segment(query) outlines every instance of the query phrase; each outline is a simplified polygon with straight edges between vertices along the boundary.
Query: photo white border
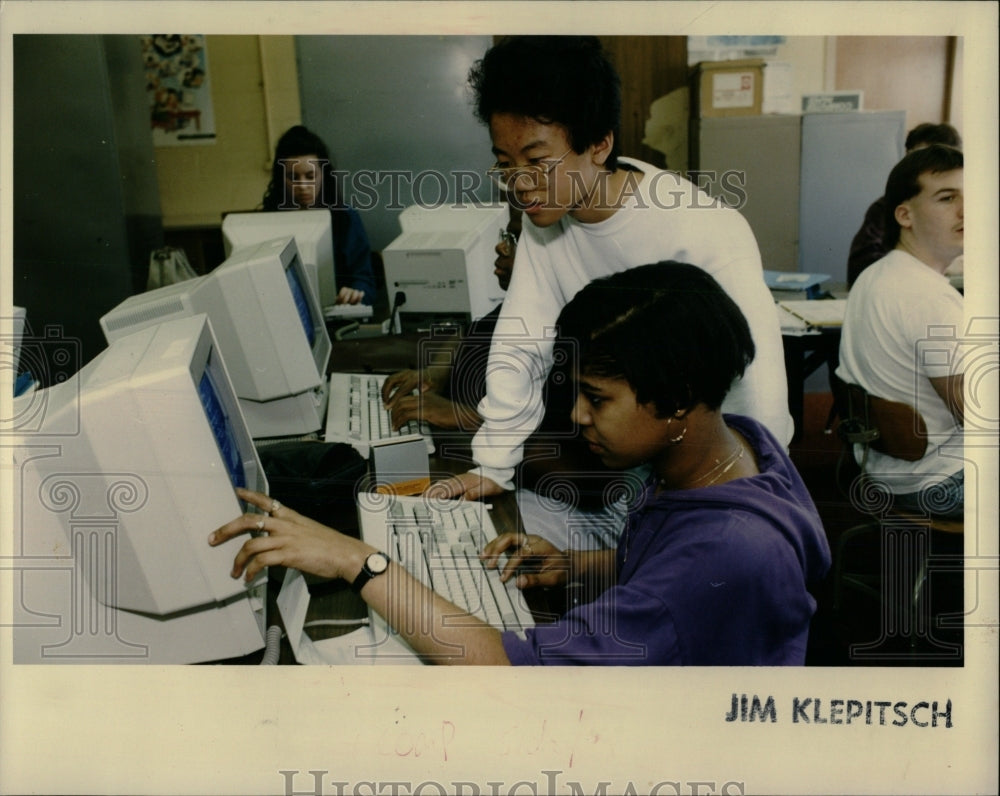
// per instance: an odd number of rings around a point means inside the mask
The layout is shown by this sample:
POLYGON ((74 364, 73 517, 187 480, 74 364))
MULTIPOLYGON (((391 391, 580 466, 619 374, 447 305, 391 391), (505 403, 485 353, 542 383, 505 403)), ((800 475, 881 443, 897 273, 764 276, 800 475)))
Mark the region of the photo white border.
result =
MULTIPOLYGON (((437 782, 453 793, 461 782, 497 782, 497 793, 548 793, 554 776, 560 790, 600 791, 648 793, 660 782, 679 782, 680 793, 997 793, 997 461, 996 448, 980 451, 979 517, 969 519, 980 532, 979 610, 989 626, 968 629, 964 668, 646 669, 502 669, 142 667, 12 667, 6 636, 0 654, 0 793, 258 794, 286 792, 282 771, 295 771, 294 792, 314 792, 311 771, 322 771, 323 792, 366 793, 390 793, 437 782), (953 728, 795 724, 790 709, 793 698, 952 702, 953 728), (775 697, 777 723, 725 723, 732 693, 775 697)), ((197 33, 421 34, 594 33, 605 35, 665 35, 759 33, 794 35, 955 35, 965 37, 963 140, 974 167, 966 175, 969 228, 982 231, 966 243, 966 302, 970 316, 997 317, 997 5, 985 2, 830 3, 568 2, 150 2, 9 0, 0 5, 0 162, 0 247, 4 297, 11 296, 11 36, 17 32, 140 33, 178 28, 197 33)), ((2 527, 10 529, 10 505, 3 505, 2 527)))

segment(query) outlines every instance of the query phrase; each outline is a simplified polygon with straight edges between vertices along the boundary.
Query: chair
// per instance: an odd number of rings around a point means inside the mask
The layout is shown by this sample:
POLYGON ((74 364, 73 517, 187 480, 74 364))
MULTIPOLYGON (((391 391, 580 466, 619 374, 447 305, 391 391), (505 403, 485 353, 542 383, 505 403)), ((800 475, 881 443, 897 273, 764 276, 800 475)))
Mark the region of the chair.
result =
POLYGON ((873 396, 857 385, 849 384, 834 376, 831 382, 840 423, 837 430, 844 444, 837 468, 837 482, 854 507, 870 516, 866 521, 843 532, 835 545, 833 567, 834 611, 841 613, 844 589, 852 589, 879 600, 882 608, 881 637, 874 642, 851 646, 852 657, 890 660, 916 657, 959 660, 962 646, 941 641, 933 636, 928 583, 931 571, 961 568, 961 555, 932 556, 930 545, 934 535, 963 535, 965 522, 902 510, 893 506, 893 496, 885 484, 865 472, 869 448, 909 462, 921 459, 927 450, 927 428, 922 416, 910 405, 873 396), (875 537, 879 544, 881 563, 879 574, 849 568, 846 563, 848 545, 865 536, 875 537), (903 651, 895 642, 899 637, 910 642, 903 651), (860 464, 855 457, 855 445, 863 446, 860 464))

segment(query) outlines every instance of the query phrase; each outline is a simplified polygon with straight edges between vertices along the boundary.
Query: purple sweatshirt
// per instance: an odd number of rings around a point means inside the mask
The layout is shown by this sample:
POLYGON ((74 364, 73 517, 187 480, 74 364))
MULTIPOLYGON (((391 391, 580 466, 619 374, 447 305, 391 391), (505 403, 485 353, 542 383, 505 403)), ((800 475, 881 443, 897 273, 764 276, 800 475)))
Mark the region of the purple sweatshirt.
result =
POLYGON ((512 664, 681 665, 803 665, 810 621, 817 604, 806 588, 824 578, 830 566, 830 551, 821 521, 805 486, 781 445, 762 425, 747 417, 726 415, 726 422, 745 436, 756 454, 761 474, 699 489, 655 492, 655 482, 648 483, 640 504, 631 511, 617 551, 618 582, 589 603, 572 608, 558 622, 529 629, 524 640, 513 633, 503 634, 503 644, 512 664))

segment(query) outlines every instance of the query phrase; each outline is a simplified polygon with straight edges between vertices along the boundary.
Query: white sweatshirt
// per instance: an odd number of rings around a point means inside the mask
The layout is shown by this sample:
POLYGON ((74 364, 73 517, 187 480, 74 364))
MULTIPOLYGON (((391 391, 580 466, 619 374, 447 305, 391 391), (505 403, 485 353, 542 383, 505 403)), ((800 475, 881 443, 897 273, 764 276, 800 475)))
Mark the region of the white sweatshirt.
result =
POLYGON ((928 447, 923 459, 910 463, 872 450, 868 451, 867 473, 880 476, 891 491, 898 494, 914 493, 963 469, 964 431, 928 380, 962 373, 970 357, 963 338, 964 309, 963 298, 944 276, 903 250, 896 249, 864 270, 850 291, 845 314, 837 375, 849 383, 857 384, 873 395, 913 406, 923 416, 928 432, 928 447))
POLYGON ((515 468, 522 458, 523 444, 540 422, 543 412, 542 388, 552 362, 555 323, 562 308, 590 280, 641 265, 670 259, 695 265, 711 273, 746 315, 756 348, 755 359, 725 400, 722 411, 751 416, 763 423, 786 445, 791 439, 794 426, 789 412, 780 326, 772 297, 764 281, 759 250, 749 225, 736 210, 720 205, 701 189, 679 176, 633 159, 618 159, 643 173, 638 189, 614 215, 598 223, 581 223, 567 214, 557 223, 544 229, 525 222, 517 250, 513 274, 493 340, 487 370, 487 394, 478 407, 484 422, 473 441, 473 456, 480 474, 511 490, 515 468))

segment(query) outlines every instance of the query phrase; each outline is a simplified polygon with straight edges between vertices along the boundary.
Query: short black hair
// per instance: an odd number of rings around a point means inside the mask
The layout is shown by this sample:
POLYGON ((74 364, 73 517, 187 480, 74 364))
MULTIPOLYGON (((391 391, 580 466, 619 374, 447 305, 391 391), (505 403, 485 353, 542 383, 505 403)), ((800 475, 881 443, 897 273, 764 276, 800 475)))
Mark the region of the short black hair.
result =
POLYGON ((905 148, 907 152, 911 151, 915 148, 932 144, 942 144, 961 149, 962 143, 961 138, 957 130, 949 124, 921 123, 909 131, 905 141, 905 148))
POLYGON ((534 119, 544 124, 556 123, 566 127, 573 150, 578 153, 603 139, 610 131, 614 136, 613 148, 606 164, 612 171, 616 169, 620 147, 621 85, 619 76, 596 36, 516 36, 504 38, 492 47, 470 70, 468 81, 473 91, 477 118, 488 126, 494 113, 509 113, 534 119))
POLYGON ((318 135, 302 125, 297 125, 288 129, 279 139, 276 145, 271 170, 271 177, 262 201, 264 211, 274 211, 280 209, 292 209, 293 198, 285 195, 285 171, 282 160, 309 155, 314 155, 318 158, 323 177, 322 190, 323 205, 332 208, 341 208, 343 204, 336 172, 336 166, 325 143, 318 135))
POLYGON ((580 290, 562 310, 558 320, 559 342, 581 374, 626 380, 635 392, 638 403, 652 403, 661 417, 700 404, 717 411, 735 380, 741 377, 754 357, 755 349, 749 326, 741 310, 709 273, 693 265, 670 261, 637 267, 595 280, 580 290))
POLYGON ((883 242, 887 250, 893 250, 898 243, 901 229, 895 217, 895 211, 898 206, 919 193, 921 189, 919 178, 924 173, 942 173, 963 168, 964 160, 962 151, 954 147, 941 144, 932 144, 914 150, 903 157, 890 172, 885 189, 885 223, 883 237, 883 242))

